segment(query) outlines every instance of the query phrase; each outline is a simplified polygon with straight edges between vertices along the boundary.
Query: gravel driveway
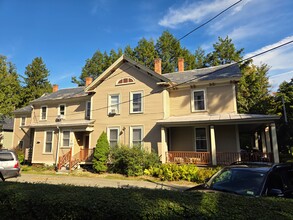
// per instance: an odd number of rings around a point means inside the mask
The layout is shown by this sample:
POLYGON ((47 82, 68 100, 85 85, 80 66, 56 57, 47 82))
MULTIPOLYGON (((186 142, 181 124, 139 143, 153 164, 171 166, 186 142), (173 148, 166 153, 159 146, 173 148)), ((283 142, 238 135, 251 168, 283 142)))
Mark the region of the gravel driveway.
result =
POLYGON ((14 182, 21 182, 36 183, 59 184, 64 184, 80 186, 101 187, 125 188, 130 188, 134 187, 143 188, 158 189, 177 190, 181 191, 191 187, 191 185, 181 185, 175 184, 168 182, 158 182, 138 180, 128 180, 112 179, 108 179, 100 177, 81 177, 71 176, 64 174, 54 175, 32 174, 28 174, 24 173, 26 174, 21 174, 21 176, 16 178, 8 179, 5 181, 14 182))

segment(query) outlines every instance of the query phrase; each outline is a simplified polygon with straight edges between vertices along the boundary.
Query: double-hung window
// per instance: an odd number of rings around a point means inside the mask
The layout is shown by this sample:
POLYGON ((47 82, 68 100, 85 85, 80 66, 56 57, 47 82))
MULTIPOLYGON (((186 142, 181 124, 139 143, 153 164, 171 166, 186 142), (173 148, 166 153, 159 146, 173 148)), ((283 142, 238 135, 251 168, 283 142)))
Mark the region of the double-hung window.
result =
POLYGON ((205 91, 203 90, 196 90, 192 92, 192 110, 195 111, 202 111, 206 110, 206 104, 205 95, 205 91))
POLYGON ((142 113, 143 111, 143 92, 131 92, 131 94, 130 101, 131 99, 130 106, 130 112, 133 113, 142 113))
POLYGON ((63 147, 69 147, 70 145, 70 131, 63 131, 63 147))
POLYGON ((46 120, 47 118, 47 106, 42 106, 41 109, 41 120, 46 120))
POLYGON ((134 126, 130 128, 130 133, 131 139, 130 137, 131 143, 131 145, 134 146, 141 146, 143 143, 143 127, 141 126, 134 126))
POLYGON ((66 106, 64 104, 60 104, 62 105, 59 105, 59 114, 62 118, 63 117, 65 116, 65 112, 66 106))
POLYGON ((53 136, 53 132, 51 131, 47 131, 46 134, 46 139, 44 152, 47 153, 52 153, 53 136))
POLYGON ((26 117, 21 117, 21 126, 24 126, 25 124, 26 117))
POLYGON ((109 106, 108 113, 113 114, 119 114, 120 112, 120 95, 118 94, 111 94, 113 95, 109 95, 109 106))
POLYGON ((90 119, 91 107, 91 103, 92 102, 88 101, 86 103, 86 119, 90 119))
POLYGON ((196 151, 202 152, 206 152, 207 150, 207 131, 205 127, 197 127, 199 128, 195 128, 195 145, 196 151))
POLYGON ((116 147, 114 146, 118 145, 119 141, 119 129, 118 127, 114 127, 112 128, 108 128, 108 139, 111 147, 116 147))

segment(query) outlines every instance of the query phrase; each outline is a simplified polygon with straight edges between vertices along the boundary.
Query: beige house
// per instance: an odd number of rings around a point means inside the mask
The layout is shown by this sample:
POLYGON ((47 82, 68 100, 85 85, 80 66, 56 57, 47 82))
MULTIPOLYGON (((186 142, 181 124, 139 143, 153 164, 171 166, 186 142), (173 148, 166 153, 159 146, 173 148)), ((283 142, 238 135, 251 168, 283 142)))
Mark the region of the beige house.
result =
POLYGON ((94 81, 87 79, 86 87, 59 90, 55 87, 53 92, 31 102, 29 113, 25 116, 25 111, 19 110, 15 111, 15 126, 14 145, 19 144, 20 138, 29 137, 25 147, 32 149, 31 163, 59 164, 59 168, 70 161, 70 166, 80 163, 90 162, 92 153, 98 138, 104 130, 107 134, 110 145, 121 144, 131 146, 140 145, 146 149, 155 151, 160 155, 162 162, 191 163, 209 165, 224 164, 239 160, 264 160, 279 162, 275 123, 278 117, 265 115, 246 115, 237 113, 236 98, 236 86, 240 76, 239 67, 235 64, 185 71, 183 58, 178 60, 178 72, 161 75, 161 63, 159 59, 155 60, 155 72, 123 55, 94 81), (241 150, 247 142, 247 138, 243 141, 241 137, 248 137, 250 147, 258 151, 257 154, 249 154, 241 150))
POLYGON ((2 120, 0 117, 0 149, 12 149, 13 143, 12 144, 13 138, 13 119, 5 117, 2 120))

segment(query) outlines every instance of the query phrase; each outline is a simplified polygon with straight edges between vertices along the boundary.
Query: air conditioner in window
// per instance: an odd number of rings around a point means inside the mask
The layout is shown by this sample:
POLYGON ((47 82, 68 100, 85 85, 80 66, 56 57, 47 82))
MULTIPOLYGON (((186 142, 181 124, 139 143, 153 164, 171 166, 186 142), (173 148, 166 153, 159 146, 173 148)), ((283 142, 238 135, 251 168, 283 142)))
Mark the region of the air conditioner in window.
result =
POLYGON ((111 109, 109 113, 109 115, 113 115, 117 114, 117 113, 116 109, 111 109))
POLYGON ((60 121, 60 120, 64 119, 64 115, 58 115, 56 119, 60 121))

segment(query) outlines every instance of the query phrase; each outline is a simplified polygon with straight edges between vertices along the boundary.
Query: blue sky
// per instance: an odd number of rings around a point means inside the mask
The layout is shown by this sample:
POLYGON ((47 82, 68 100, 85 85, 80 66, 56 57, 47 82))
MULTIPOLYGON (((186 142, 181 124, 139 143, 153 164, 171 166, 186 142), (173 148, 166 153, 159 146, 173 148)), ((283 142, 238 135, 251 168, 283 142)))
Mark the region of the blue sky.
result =
MULTIPOLYGON (((42 57, 50 73, 49 79, 52 84, 58 84, 60 88, 76 87, 71 82, 71 76, 79 76, 86 59, 90 58, 96 50, 108 52, 112 49, 124 48, 127 44, 134 48, 142 37, 156 40, 164 30, 168 30, 178 39, 199 25, 237 1, 238 0, 150 0, 146 1, 134 0, 42 0, 0 0, 0 17, 1 23, 0 46, 0 54, 5 56, 16 65, 18 73, 23 74, 27 65, 36 57, 42 57)), ((293 0, 243 0, 239 4, 207 25, 180 41, 181 45, 193 52, 200 46, 208 52, 212 50, 212 44, 216 42, 218 37, 230 36, 238 49, 245 48, 243 56, 247 57, 287 41, 293 40, 293 0)), ((254 59, 255 64, 266 63, 271 67, 269 74, 272 90, 276 90, 278 84, 293 77, 293 43, 282 48, 254 59)))

